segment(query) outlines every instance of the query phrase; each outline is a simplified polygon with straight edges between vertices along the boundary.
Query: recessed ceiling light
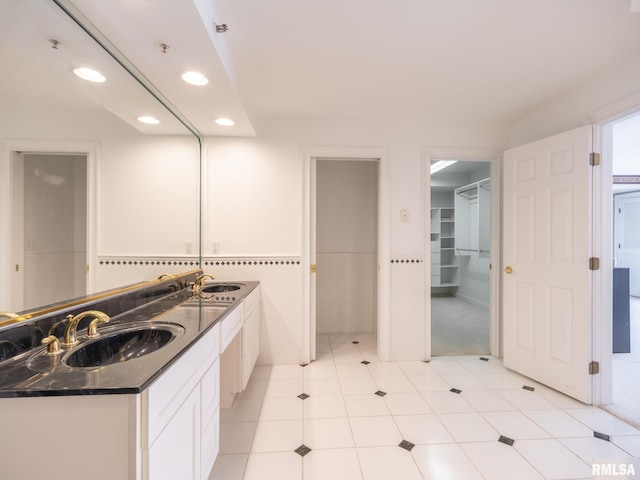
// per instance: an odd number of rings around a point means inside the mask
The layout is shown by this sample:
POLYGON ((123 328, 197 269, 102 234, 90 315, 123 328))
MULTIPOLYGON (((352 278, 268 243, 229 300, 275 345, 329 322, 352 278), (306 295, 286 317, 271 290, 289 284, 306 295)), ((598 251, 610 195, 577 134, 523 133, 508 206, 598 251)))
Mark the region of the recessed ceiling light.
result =
POLYGON ((106 77, 98 71, 85 67, 74 68, 73 72, 75 75, 85 80, 90 81, 96 83, 101 83, 106 81, 106 77))
POLYGON ((202 73, 194 71, 186 71, 181 74, 181 78, 186 82, 192 85, 198 86, 202 86, 208 84, 208 79, 202 73))
POLYGON ((227 118, 217 118, 215 121, 215 123, 221 126, 232 126, 236 123, 232 120, 227 118))
POLYGON ((441 160, 435 162, 431 164, 430 169, 430 174, 433 174, 458 162, 456 161, 458 160, 441 160))
POLYGON ((136 119, 142 123, 143 123, 151 125, 156 125, 160 123, 160 121, 154 117, 150 116, 140 116, 136 119))

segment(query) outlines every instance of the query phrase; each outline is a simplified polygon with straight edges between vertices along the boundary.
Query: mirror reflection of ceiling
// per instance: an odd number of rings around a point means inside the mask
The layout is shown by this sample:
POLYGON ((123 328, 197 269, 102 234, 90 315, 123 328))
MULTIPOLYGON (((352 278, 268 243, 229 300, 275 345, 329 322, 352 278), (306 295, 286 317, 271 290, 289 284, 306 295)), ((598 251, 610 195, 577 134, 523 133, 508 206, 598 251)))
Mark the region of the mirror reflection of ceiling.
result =
POLYGON ((61 112, 109 112, 140 132, 151 135, 192 135, 163 105, 127 73, 116 61, 94 42, 52 1, 32 0, 0 0, 0 62, 2 69, 0 80, 0 104, 5 115, 13 111, 31 111, 35 114, 61 112), (101 72, 106 78, 105 83, 94 83, 75 77, 73 69, 81 66, 90 67, 101 72), (154 116, 160 123, 156 125, 143 124, 136 119, 142 115, 154 116))

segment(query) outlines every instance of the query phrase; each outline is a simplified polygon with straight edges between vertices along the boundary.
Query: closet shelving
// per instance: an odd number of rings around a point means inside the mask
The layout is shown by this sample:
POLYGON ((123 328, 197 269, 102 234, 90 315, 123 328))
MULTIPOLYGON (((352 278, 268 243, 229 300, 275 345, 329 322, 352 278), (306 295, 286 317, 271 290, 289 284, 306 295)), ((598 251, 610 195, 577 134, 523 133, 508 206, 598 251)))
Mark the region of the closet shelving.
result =
POLYGON ((455 189, 454 202, 457 221, 455 226, 456 248, 456 255, 461 256, 490 257, 490 206, 491 182, 488 178, 455 189))
POLYGON ((458 266, 455 254, 455 211, 453 207, 431 208, 431 287, 454 287, 458 286, 458 266))

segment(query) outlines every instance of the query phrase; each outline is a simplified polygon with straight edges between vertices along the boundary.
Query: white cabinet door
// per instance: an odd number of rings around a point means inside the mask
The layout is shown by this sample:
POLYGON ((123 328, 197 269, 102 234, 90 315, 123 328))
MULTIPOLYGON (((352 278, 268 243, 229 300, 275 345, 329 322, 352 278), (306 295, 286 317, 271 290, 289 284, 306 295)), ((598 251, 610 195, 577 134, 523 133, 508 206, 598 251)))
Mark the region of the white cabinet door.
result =
POLYGON ((589 184, 591 177, 589 158, 591 142, 591 127, 587 126, 504 152, 504 166, 503 285, 504 365, 586 403, 591 403, 591 382, 588 368, 591 357, 591 277, 593 273, 589 270, 591 205, 589 184))
POLYGON ((219 358, 214 363, 203 377, 200 385, 201 403, 201 449, 200 453, 201 471, 201 478, 204 480, 208 479, 219 450, 219 411, 220 395, 219 358))
POLYGON ((149 450, 149 480, 200 480, 200 442, 201 438, 200 423, 200 387, 194 389, 174 415, 149 450))
POLYGON ((245 389, 251 375, 259 354, 259 334, 260 310, 257 306, 245 321, 243 329, 242 376, 242 389, 245 389))

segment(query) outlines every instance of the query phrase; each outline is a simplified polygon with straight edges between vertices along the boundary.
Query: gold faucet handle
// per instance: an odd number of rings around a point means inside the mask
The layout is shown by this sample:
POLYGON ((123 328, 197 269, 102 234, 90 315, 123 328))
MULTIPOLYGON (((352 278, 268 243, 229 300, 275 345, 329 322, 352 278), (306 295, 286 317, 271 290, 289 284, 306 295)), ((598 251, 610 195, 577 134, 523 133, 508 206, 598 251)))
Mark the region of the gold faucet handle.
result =
POLYGON ((49 335, 41 340, 41 344, 47 346, 47 355, 55 356, 60 354, 64 351, 60 347, 59 341, 57 337, 53 335, 49 335))
POLYGON ((97 327, 99 323, 108 323, 110 318, 106 317, 95 317, 90 323, 88 327, 87 333, 87 337, 90 338, 94 338, 98 336, 97 327))

